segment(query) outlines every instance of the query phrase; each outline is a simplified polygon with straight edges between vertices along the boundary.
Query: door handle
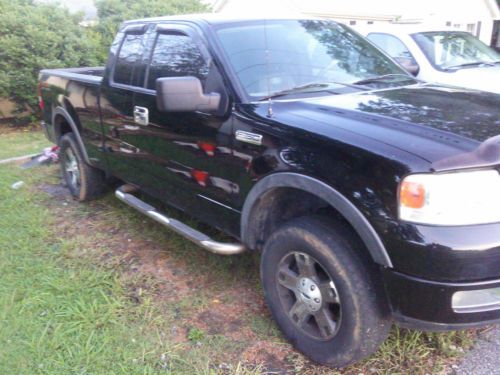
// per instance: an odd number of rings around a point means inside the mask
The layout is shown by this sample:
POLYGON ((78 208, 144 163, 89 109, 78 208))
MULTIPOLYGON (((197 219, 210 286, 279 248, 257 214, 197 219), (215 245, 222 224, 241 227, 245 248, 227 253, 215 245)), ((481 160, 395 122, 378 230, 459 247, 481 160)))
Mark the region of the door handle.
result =
POLYGON ((140 125, 147 126, 149 122, 149 112, 148 108, 137 106, 135 106, 133 112, 134 122, 140 125))

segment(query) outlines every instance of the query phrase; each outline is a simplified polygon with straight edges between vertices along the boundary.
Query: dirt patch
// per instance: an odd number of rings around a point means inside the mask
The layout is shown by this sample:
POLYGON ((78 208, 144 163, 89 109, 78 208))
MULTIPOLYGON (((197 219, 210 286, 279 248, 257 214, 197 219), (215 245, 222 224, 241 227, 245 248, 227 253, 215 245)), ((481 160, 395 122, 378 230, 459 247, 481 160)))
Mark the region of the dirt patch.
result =
MULTIPOLYGON (((119 274, 128 290, 128 297, 133 304, 143 304, 146 297, 153 298, 155 304, 161 311, 161 315, 170 317, 174 322, 164 333, 171 342, 178 343, 180 350, 189 351, 195 344, 207 345, 211 360, 218 371, 228 364, 241 362, 249 368, 260 366, 269 374, 328 374, 337 373, 328 368, 314 365, 298 352, 284 339, 270 316, 257 282, 258 266, 246 255, 230 258, 217 256, 191 246, 157 224, 132 212, 117 209, 114 202, 106 198, 83 204, 76 202, 62 185, 44 183, 37 188, 47 195, 46 204, 51 211, 60 238, 67 239, 77 237, 85 239, 97 261, 109 268, 119 268, 119 274), (194 331, 206 340, 203 344, 189 333, 194 331)), ((372 373, 387 373, 385 364, 360 364, 342 371, 347 374, 372 373)), ((436 355, 431 354, 427 368, 432 369, 436 355)), ((413 371, 404 364, 399 367, 402 373, 413 371)), ((387 357, 388 366, 392 366, 391 357, 387 357)), ((425 373, 420 370, 412 373, 425 373)))
MULTIPOLYGON (((292 348, 281 339, 265 340, 266 327, 260 328, 261 324, 268 325, 272 324, 261 293, 244 279, 217 288, 217 277, 207 272, 192 272, 191 268, 184 260, 172 256, 164 244, 134 236, 119 219, 110 221, 109 216, 114 209, 101 201, 81 204, 73 200, 66 188, 60 184, 42 184, 37 187, 49 196, 47 203, 54 213, 56 224, 60 235, 65 238, 76 236, 88 238, 96 248, 107 249, 100 254, 100 260, 105 263, 121 267, 125 278, 129 276, 135 280, 129 286, 129 298, 132 303, 139 304, 143 302, 144 291, 154 295, 157 302, 167 309, 166 313, 173 315, 177 323, 171 327, 170 339, 178 343, 186 343, 189 330, 193 327, 200 329, 207 335, 214 336, 221 335, 235 344, 234 348, 224 353, 224 361, 242 361, 249 364, 262 364, 273 373, 287 373, 282 369, 291 367, 286 362, 286 356, 292 348)), ((242 272, 232 263, 227 271, 237 273, 242 272)), ((204 253, 196 253, 191 256, 200 256, 204 253)))
POLYGON ((68 189, 62 185, 60 184, 55 185, 53 184, 41 184, 43 185, 39 185, 39 189, 51 196, 55 198, 59 198, 72 199, 71 195, 68 189))
POLYGON ((233 332, 239 330, 242 325, 241 319, 232 319, 228 321, 227 317, 220 312, 215 311, 211 310, 206 310, 199 314, 197 318, 203 325, 207 327, 207 332, 212 335, 219 334, 223 334, 229 332, 233 332))
POLYGON ((251 363, 263 363, 267 372, 275 374, 287 374, 292 372, 293 368, 290 363, 287 362, 286 358, 290 353, 291 347, 287 345, 277 345, 276 343, 265 341, 257 341, 252 345, 243 353, 242 358, 245 361, 251 363))
POLYGON ((16 133, 25 132, 36 132, 40 131, 40 126, 36 124, 28 124, 20 123, 16 124, 11 120, 0 119, 0 135, 16 133))

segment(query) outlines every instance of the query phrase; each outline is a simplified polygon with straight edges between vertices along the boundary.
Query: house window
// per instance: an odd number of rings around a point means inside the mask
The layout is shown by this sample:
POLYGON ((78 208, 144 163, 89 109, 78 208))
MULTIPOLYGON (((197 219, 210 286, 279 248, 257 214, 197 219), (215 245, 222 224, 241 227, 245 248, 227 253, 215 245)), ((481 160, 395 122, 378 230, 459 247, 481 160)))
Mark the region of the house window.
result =
POLYGON ((374 24, 374 21, 367 21, 367 24, 372 25, 370 24, 374 24))
POLYGON ((472 33, 470 34, 474 34, 475 28, 475 24, 473 23, 469 24, 467 24, 467 29, 466 27, 467 32, 472 33))
POLYGON ((356 25, 356 21, 354 20, 350 20, 349 23, 349 25, 356 25))
POLYGON ((447 27, 451 27, 452 23, 451 21, 447 21, 446 24, 447 27))

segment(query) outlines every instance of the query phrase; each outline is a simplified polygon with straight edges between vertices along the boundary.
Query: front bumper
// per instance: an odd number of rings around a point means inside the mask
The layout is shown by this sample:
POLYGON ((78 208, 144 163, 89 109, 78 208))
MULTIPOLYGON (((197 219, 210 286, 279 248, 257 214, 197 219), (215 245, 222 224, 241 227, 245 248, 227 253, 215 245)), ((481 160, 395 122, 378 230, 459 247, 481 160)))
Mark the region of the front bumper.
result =
POLYGON ((399 222, 394 226, 378 232, 385 233, 383 240, 394 268, 403 274, 412 275, 423 279, 447 282, 469 282, 473 280, 488 280, 500 278, 500 223, 464 226, 426 226, 399 222))
POLYGON ((479 327, 500 321, 500 298, 496 300, 500 286, 500 279, 477 282, 462 282, 456 283, 431 281, 407 275, 388 269, 383 269, 383 276, 386 289, 394 318, 399 325, 410 328, 437 331, 461 329, 479 327), (478 295, 487 296, 481 300, 472 298, 468 301, 468 297, 477 297, 478 295), (464 308, 464 306, 471 306, 475 303, 474 308, 464 308))

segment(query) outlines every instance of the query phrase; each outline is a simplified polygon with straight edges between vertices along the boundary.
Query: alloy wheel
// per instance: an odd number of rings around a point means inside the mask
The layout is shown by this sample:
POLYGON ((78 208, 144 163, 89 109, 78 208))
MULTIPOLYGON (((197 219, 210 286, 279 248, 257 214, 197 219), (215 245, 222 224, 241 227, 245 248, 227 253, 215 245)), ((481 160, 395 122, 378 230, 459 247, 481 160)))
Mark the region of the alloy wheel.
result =
POLYGON ((65 154, 64 167, 67 177, 67 181, 75 190, 80 188, 80 182, 81 184, 79 165, 76 156, 74 152, 71 148, 67 148, 65 154))
POLYGON ((299 252, 290 252, 282 258, 278 266, 277 283, 281 305, 291 320, 301 331, 318 340, 329 340, 335 336, 340 326, 341 314, 340 298, 332 278, 321 264, 315 259, 307 254, 299 252))

